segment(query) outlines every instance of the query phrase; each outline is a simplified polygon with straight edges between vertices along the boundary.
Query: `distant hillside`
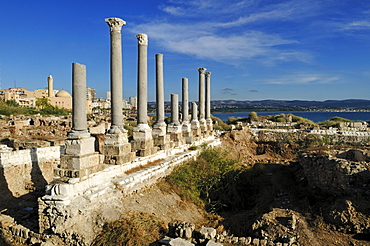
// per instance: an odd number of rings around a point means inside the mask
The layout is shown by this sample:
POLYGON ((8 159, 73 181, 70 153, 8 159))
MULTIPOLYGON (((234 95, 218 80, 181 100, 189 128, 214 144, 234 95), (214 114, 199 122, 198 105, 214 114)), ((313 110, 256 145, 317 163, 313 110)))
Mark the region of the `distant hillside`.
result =
POLYGON ((370 100, 354 99, 349 99, 345 100, 336 100, 316 101, 294 100, 267 100, 253 101, 245 100, 247 101, 225 100, 216 100, 212 101, 212 111, 233 111, 242 110, 277 111, 296 111, 319 110, 370 110, 370 100))

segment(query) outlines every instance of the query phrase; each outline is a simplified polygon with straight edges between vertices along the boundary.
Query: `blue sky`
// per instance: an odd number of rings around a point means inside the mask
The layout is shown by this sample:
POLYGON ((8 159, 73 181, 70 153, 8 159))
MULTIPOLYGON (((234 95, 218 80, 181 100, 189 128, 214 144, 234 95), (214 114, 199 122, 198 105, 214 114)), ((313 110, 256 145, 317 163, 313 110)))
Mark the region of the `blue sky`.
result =
POLYGON ((122 29, 123 51, 123 94, 125 98, 136 95, 137 47, 136 33, 145 33, 149 36, 148 59, 148 93, 150 102, 155 100, 155 54, 164 53, 165 99, 169 101, 171 92, 181 94, 181 77, 189 77, 189 99, 196 102, 198 91, 198 67, 205 67, 211 72, 212 100, 221 99, 250 100, 279 99, 325 100, 330 99, 370 99, 370 1, 358 0, 293 0, 289 1, 273 0, 171 0, 165 1, 142 0, 138 1, 112 0, 108 1, 98 0, 83 1, 79 0, 60 0, 4 1, 0 2, 0 75, 1 89, 17 86, 32 90, 46 87, 48 74, 54 75, 54 89, 64 89, 71 92, 71 63, 76 62, 87 65, 87 85, 96 89, 99 97, 104 97, 109 89, 109 28, 104 19, 110 17, 120 17, 128 23, 122 29))

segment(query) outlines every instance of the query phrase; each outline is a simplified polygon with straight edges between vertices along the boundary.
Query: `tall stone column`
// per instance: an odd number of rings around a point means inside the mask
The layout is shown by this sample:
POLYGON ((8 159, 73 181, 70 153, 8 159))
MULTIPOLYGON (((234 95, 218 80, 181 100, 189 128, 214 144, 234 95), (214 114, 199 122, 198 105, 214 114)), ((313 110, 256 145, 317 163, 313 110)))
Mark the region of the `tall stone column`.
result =
POLYGON ((72 131, 68 133, 67 138, 65 141, 66 149, 66 154, 61 156, 60 165, 54 171, 57 176, 72 178, 79 178, 93 173, 102 170, 99 154, 95 150, 95 138, 91 137, 87 129, 86 106, 86 66, 78 63, 72 63, 72 93, 73 97, 72 102, 72 131))
POLYGON ((147 78, 148 78, 147 58, 148 38, 146 34, 137 34, 136 36, 138 40, 138 82, 137 87, 138 101, 137 124, 144 127, 148 126, 147 121, 147 78))
POLYGON ((194 138, 194 140, 199 140, 200 136, 201 138, 201 133, 200 124, 198 120, 198 115, 197 117, 198 111, 197 113, 198 109, 197 104, 194 102, 192 102, 192 115, 191 126, 192 134, 194 138))
POLYGON ((155 153, 156 150, 153 145, 152 131, 147 122, 147 73, 148 75, 147 66, 147 58, 148 38, 146 34, 137 34, 136 36, 138 40, 138 71, 137 92, 138 96, 137 119, 137 126, 133 130, 133 140, 132 145, 133 149, 137 151, 137 155, 142 156, 147 156, 155 153))
POLYGON ((183 124, 188 124, 189 122, 189 108, 188 103, 189 105, 188 98, 188 78, 184 78, 186 77, 182 78, 182 118, 183 124))
POLYGON ((121 30, 122 26, 126 24, 126 22, 119 18, 108 18, 104 20, 110 28, 110 62, 111 100, 111 127, 109 131, 111 133, 115 133, 119 129, 124 132, 123 125, 122 100, 122 49, 121 30))
POLYGON ((163 54, 156 54, 156 122, 153 126, 153 136, 158 135, 162 136, 166 134, 166 124, 164 120, 165 119, 164 98, 164 82, 163 61, 163 54))
POLYGON ((153 126, 152 133, 154 145, 159 147, 162 151, 170 148, 170 137, 167 133, 167 125, 164 120, 165 119, 164 98, 164 83, 163 54, 156 54, 156 111, 156 122, 153 126))
POLYGON ((211 130, 212 131, 213 128, 211 116, 211 99, 210 84, 210 80, 211 72, 207 72, 205 73, 206 81, 206 87, 205 92, 206 90, 206 103, 205 112, 205 116, 208 132, 209 134, 211 130))
POLYGON ((135 157, 135 153, 131 152, 131 144, 128 143, 127 132, 123 127, 122 98, 123 100, 122 91, 122 39, 121 30, 122 26, 126 24, 126 22, 119 18, 108 18, 104 20, 110 28, 110 40, 111 44, 110 53, 110 80, 111 92, 110 96, 111 100, 111 126, 108 132, 105 136, 105 140, 103 150, 104 158, 104 162, 108 164, 122 164, 133 161, 135 157))
POLYGON ((198 68, 199 74, 199 120, 201 121, 205 120, 205 92, 204 88, 205 80, 205 74, 206 68, 198 68))
POLYGON ((199 120, 201 131, 204 136, 205 132, 206 134, 207 128, 205 117, 205 92, 204 88, 205 84, 205 74, 206 68, 198 68, 199 74, 199 120))
POLYGON ((189 121, 189 111, 188 92, 188 78, 182 78, 182 116, 183 114, 182 129, 183 135, 185 138, 187 143, 189 144, 193 142, 192 136, 191 125, 189 121))
POLYGON ((86 103, 86 66, 78 63, 73 63, 72 66, 72 131, 68 133, 68 138, 73 138, 90 137, 90 133, 87 130, 87 126, 86 103))

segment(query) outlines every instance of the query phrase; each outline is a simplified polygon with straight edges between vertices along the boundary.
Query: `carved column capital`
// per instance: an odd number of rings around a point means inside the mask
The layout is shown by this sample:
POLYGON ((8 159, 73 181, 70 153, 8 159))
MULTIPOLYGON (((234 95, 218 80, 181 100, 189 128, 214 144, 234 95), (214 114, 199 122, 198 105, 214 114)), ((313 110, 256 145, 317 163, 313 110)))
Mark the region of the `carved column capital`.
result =
POLYGON ((139 45, 143 45, 147 46, 148 44, 148 36, 145 34, 137 34, 136 37, 138 40, 139 45))
POLYGON ((126 25, 126 22, 123 20, 119 18, 113 17, 111 18, 106 18, 105 21, 109 26, 110 27, 110 31, 113 32, 120 32, 123 25, 126 25))
POLYGON ((211 74, 211 72, 205 72, 206 76, 210 76, 211 74))
POLYGON ((205 68, 198 68, 198 70, 200 74, 204 74, 207 69, 205 68))

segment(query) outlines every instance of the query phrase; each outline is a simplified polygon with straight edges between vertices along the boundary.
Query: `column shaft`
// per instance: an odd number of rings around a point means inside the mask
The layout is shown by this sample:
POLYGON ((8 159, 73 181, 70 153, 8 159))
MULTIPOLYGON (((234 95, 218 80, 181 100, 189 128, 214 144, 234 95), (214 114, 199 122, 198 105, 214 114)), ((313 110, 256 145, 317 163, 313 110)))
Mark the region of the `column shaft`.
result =
POLYGON ((146 34, 139 34, 136 36, 138 40, 138 88, 137 86, 138 102, 137 123, 138 125, 143 124, 147 124, 147 55, 148 39, 146 34))
POLYGON ((179 125, 179 115, 178 98, 178 94, 171 94, 171 122, 176 125, 179 125))
POLYGON ((161 124, 165 123, 164 122, 165 115, 164 104, 164 85, 163 64, 163 54, 156 54, 156 123, 161 124))
POLYGON ((205 94, 204 87, 205 79, 204 74, 206 70, 206 68, 198 68, 199 74, 199 119, 200 121, 204 121, 205 119, 205 94))
POLYGON ((197 112, 198 108, 196 102, 192 102, 192 122, 198 121, 197 113, 199 112, 197 112))
POLYGON ((121 36, 121 33, 115 32, 111 32, 111 103, 112 125, 115 126, 122 126, 122 121, 123 117, 122 110, 122 59, 121 36))
POLYGON ((184 123, 189 121, 188 116, 189 111, 188 100, 188 78, 182 78, 182 120, 184 123))
POLYGON ((111 121, 112 127, 116 126, 121 127, 123 126, 122 99, 123 97, 122 94, 122 47, 121 30, 122 26, 126 24, 126 22, 119 18, 108 18, 104 20, 110 26, 110 72, 111 106, 111 121))
POLYGON ((211 72, 207 72, 205 73, 206 79, 206 101, 205 114, 206 120, 211 120, 211 101, 210 84, 210 80, 211 72))
POLYGON ((86 105, 86 66, 78 63, 73 63, 72 66, 72 105, 73 112, 72 115, 72 131, 78 132, 81 131, 87 131, 86 105))

